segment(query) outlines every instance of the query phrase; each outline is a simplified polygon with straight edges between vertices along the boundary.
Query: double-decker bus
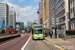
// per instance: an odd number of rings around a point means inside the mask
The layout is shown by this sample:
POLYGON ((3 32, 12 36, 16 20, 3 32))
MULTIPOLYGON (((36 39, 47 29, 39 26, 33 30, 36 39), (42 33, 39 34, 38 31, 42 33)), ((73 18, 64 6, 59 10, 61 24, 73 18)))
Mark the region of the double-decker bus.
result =
POLYGON ((43 24, 33 24, 32 27, 32 39, 44 39, 43 27, 43 24))

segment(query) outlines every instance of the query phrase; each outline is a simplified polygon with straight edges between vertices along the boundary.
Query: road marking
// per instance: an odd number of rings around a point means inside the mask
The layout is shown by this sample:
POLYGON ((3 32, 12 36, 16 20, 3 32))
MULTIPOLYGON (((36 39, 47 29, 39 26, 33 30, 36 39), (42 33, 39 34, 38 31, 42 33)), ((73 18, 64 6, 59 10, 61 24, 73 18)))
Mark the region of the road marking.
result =
POLYGON ((53 43, 43 40, 44 41, 48 43, 53 45, 61 50, 65 50, 63 48, 53 43))
POLYGON ((8 43, 17 39, 20 38, 19 36, 18 38, 16 38, 7 42, 0 45, 1 46, 8 43))
POLYGON ((26 43, 24 45, 21 49, 22 50, 24 50, 29 41, 31 37, 32 36, 30 36, 26 43))
MULTIPOLYGON (((57 43, 55 41, 51 40, 52 43, 57 43)), ((47 39, 46 37, 45 39, 47 39)), ((48 38, 48 40, 49 40, 49 39, 48 38)))

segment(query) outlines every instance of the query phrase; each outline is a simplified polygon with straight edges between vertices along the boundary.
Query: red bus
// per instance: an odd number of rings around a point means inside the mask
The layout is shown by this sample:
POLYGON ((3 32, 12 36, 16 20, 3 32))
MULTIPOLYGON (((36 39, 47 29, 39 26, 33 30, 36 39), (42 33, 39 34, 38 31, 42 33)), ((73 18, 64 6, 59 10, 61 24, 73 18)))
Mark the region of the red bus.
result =
POLYGON ((15 33, 15 32, 14 28, 12 31, 11 29, 11 33, 15 33))
POLYGON ((10 32, 9 28, 7 31, 6 29, 6 33, 9 34, 10 32))

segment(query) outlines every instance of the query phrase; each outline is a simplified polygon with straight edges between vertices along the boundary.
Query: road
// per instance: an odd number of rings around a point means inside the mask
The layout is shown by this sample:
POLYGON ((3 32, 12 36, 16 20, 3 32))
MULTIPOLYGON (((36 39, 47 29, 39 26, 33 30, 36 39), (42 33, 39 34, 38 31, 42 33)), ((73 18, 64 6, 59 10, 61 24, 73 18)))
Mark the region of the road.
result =
POLYGON ((9 41, 5 43, 1 44, 0 45, 0 50, 21 50, 21 49, 27 41, 29 39, 30 35, 29 34, 25 34, 25 35, 17 38, 9 41))
POLYGON ((57 45, 55 46, 56 45, 51 43, 51 42, 44 40, 33 40, 31 38, 28 44, 24 50, 64 50, 61 48, 57 47, 57 45))

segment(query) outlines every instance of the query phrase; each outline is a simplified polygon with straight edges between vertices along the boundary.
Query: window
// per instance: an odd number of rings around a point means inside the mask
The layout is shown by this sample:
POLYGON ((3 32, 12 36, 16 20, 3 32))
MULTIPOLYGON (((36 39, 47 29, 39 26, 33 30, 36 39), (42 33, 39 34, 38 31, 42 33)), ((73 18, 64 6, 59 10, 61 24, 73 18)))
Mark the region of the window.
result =
POLYGON ((74 6, 74 2, 70 3, 70 8, 71 10, 74 6))
POLYGON ((75 29, 75 22, 71 22, 71 29, 75 29))
POLYGON ((74 18, 74 12, 73 12, 71 13, 70 14, 70 18, 74 18))
POLYGON ((72 3, 70 3, 70 10, 72 7, 72 3))
POLYGON ((60 16, 64 15, 65 11, 64 9, 63 11, 62 11, 58 14, 57 15, 57 16, 61 17, 60 16))
POLYGON ((73 29, 73 21, 71 24, 71 29, 73 29))
POLYGON ((75 28, 75 21, 74 23, 74 30, 75 28))
POLYGON ((38 34, 38 33, 42 33, 42 29, 35 29, 35 33, 38 34))
POLYGON ((73 4, 73 8, 74 6, 74 2, 72 2, 73 4))
POLYGON ((57 1, 59 0, 55 0, 55 4, 57 1))
POLYGON ((60 3, 64 0, 59 0, 59 4, 60 3))
POLYGON ((59 19, 59 23, 64 22, 65 21, 65 17, 59 19))

